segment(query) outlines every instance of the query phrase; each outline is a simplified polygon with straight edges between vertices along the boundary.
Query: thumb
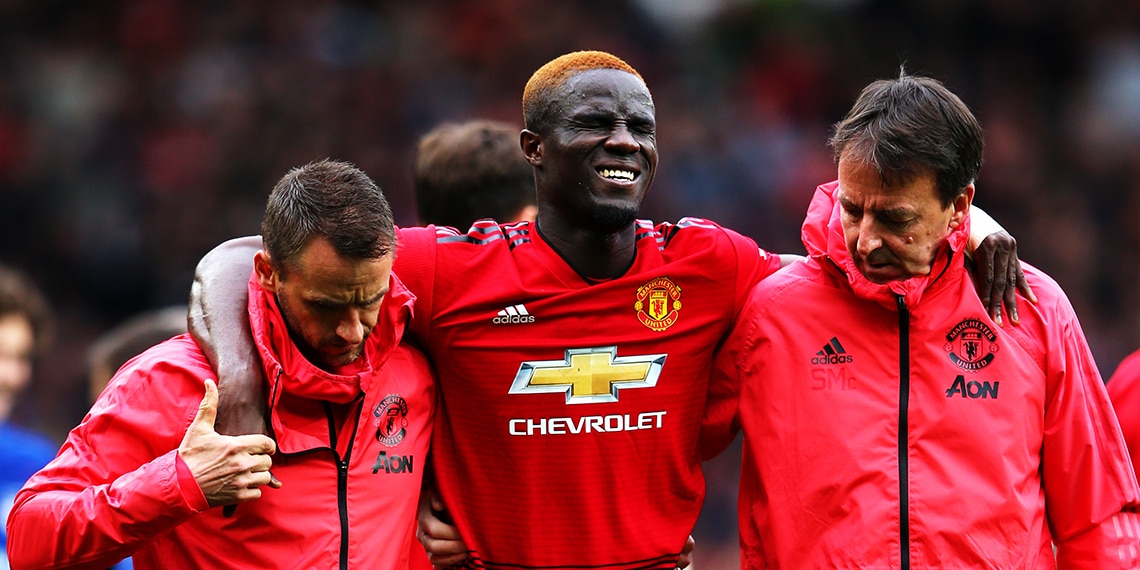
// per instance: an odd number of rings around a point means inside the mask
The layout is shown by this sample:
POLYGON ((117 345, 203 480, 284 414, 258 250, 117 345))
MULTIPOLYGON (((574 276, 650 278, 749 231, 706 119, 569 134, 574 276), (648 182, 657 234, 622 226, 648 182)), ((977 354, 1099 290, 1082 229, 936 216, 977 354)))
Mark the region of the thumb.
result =
POLYGON ((196 415, 190 427, 191 430, 208 431, 213 432, 216 419, 218 406, 218 390, 215 381, 211 379, 207 379, 204 383, 205 387, 205 394, 200 404, 196 415))
POLYGON ((441 497, 436 489, 432 488, 429 492, 429 498, 431 509, 436 512, 441 512, 445 510, 445 506, 441 497))

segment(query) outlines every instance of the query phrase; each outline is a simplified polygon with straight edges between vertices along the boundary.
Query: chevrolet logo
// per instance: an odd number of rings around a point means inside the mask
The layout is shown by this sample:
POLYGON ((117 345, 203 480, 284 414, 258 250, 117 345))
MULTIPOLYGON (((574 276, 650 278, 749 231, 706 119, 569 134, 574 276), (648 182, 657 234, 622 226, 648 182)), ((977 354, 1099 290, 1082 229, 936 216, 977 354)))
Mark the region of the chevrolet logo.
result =
POLYGON ((655 386, 667 355, 661 354, 627 357, 616 357, 617 346, 591 348, 568 349, 564 360, 534 361, 522 363, 509 391, 510 394, 533 393, 566 393, 566 404, 618 402, 618 389, 651 387, 655 386))

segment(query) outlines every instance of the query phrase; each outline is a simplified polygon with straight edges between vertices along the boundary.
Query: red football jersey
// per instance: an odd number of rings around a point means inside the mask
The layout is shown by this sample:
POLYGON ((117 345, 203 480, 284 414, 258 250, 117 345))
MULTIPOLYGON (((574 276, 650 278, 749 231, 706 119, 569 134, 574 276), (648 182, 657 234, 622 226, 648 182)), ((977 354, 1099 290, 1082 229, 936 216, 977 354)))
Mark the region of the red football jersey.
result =
POLYGON ((435 227, 402 229, 395 271, 417 298, 411 330, 436 365, 442 392, 432 448, 437 486, 467 545, 474 567, 671 569, 698 518, 705 491, 698 446, 713 351, 724 338, 752 285, 779 268, 779 257, 760 250, 752 240, 705 220, 686 218, 673 225, 638 221, 636 257, 624 276, 599 282, 580 277, 541 237, 533 224, 479 222, 466 234, 435 227))

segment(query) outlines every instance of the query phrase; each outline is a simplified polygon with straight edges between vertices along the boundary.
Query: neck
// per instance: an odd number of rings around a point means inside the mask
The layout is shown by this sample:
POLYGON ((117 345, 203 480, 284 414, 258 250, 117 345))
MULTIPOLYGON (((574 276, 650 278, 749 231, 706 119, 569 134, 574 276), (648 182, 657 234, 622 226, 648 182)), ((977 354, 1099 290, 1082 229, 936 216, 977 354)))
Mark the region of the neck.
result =
POLYGON ((588 279, 608 279, 620 276, 629 268, 633 261, 636 249, 635 241, 636 225, 632 223, 618 231, 604 232, 561 224, 540 217, 536 222, 539 233, 564 260, 580 275, 588 279))

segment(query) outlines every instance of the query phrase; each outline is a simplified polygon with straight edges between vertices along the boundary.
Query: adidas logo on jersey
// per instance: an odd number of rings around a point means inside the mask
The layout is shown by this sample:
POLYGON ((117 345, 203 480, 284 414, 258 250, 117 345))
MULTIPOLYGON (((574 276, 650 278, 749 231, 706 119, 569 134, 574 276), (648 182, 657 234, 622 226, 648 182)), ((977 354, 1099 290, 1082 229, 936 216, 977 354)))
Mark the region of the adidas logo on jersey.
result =
POLYGON ((492 321, 495 324, 516 324, 531 323, 535 321, 535 317, 528 312, 524 304, 516 304, 499 311, 492 321))
POLYGON ((832 337, 828 343, 824 345, 822 349, 811 359, 811 364, 843 364, 853 362, 853 357, 848 354, 840 343, 837 337, 832 337))

